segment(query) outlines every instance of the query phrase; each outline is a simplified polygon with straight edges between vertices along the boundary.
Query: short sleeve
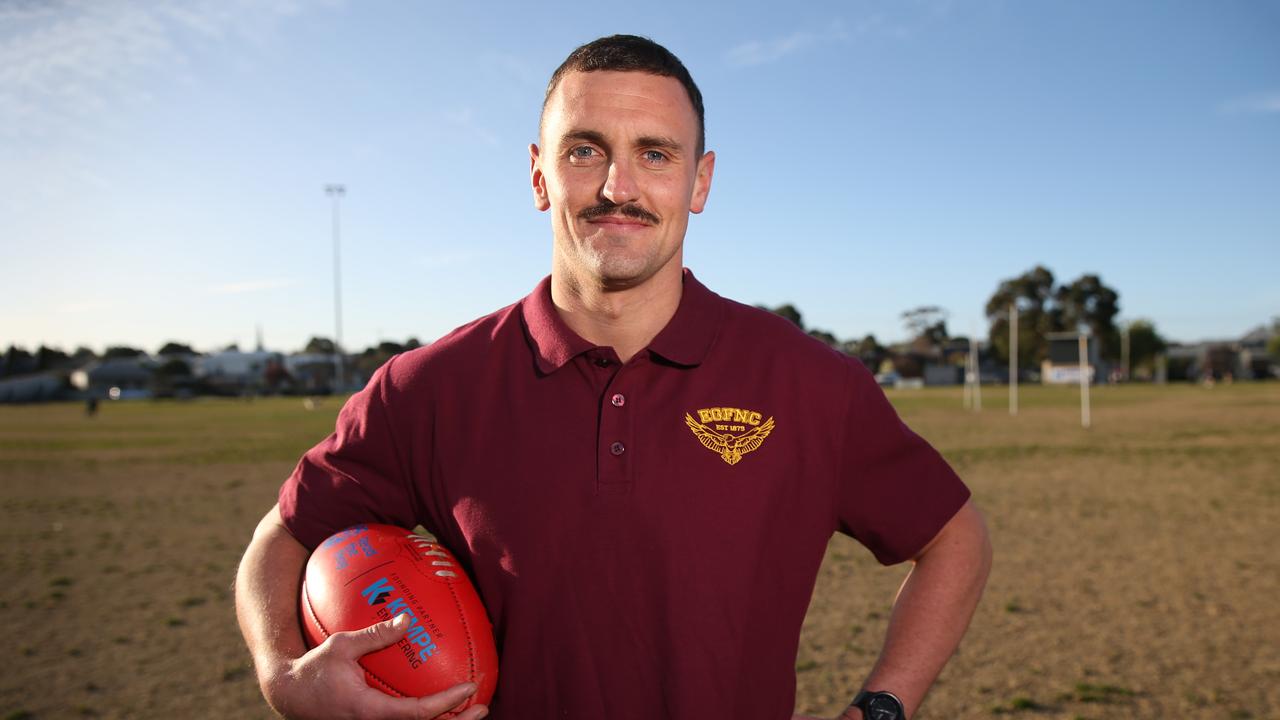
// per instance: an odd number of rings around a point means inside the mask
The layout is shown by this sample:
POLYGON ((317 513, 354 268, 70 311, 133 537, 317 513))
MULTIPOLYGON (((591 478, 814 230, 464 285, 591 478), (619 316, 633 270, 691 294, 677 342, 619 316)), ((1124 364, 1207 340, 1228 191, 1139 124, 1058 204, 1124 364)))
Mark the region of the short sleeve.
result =
POLYGON ((891 565, 914 557, 969 499, 970 491, 936 450, 904 424, 870 373, 856 360, 850 359, 848 401, 842 462, 837 480, 837 518, 840 530, 868 547, 882 564, 891 565))
POLYGON ((364 389, 352 396, 340 411, 334 433, 306 452, 279 491, 279 507, 285 526, 301 544, 312 549, 334 532, 362 522, 386 523, 411 528, 416 524, 410 478, 397 445, 388 416, 389 374, 394 358, 375 373, 364 389))

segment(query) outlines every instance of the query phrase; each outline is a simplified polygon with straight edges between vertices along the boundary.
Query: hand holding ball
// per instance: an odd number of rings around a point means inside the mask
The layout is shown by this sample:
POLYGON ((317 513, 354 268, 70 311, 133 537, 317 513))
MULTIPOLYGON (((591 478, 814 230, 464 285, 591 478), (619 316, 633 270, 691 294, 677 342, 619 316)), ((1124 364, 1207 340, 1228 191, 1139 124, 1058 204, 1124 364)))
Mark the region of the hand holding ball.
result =
POLYGON ((463 682, 473 682, 479 688, 463 708, 490 702, 497 681, 497 654, 487 614, 471 582, 450 552, 430 539, 393 526, 372 524, 355 526, 331 536, 319 546, 308 561, 300 598, 300 615, 306 640, 313 648, 335 632, 359 630, 404 614, 407 619, 406 633, 397 643, 359 659, 369 685, 394 696, 419 697, 437 693, 463 682))

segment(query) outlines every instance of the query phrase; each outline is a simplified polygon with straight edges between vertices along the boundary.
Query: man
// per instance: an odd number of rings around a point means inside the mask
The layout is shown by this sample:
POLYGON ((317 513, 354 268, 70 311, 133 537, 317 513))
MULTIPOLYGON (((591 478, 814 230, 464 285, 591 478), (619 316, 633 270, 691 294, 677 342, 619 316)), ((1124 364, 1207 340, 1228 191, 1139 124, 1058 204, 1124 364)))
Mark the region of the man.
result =
MULTIPOLYGON (((336 433, 306 454, 257 530, 242 562, 237 585, 237 610, 267 700, 286 717, 432 718, 464 701, 475 689, 467 684, 426 699, 395 699, 365 687, 356 658, 398 640, 405 628, 384 622, 360 633, 340 633, 308 653, 296 625, 297 583, 310 549, 329 534, 359 521, 425 526, 466 563, 494 623, 501 664, 493 717, 516 719, 791 718, 799 631, 828 538, 838 530, 860 539, 883 563, 916 562, 894 605, 883 653, 844 719, 890 720, 911 715, 964 633, 986 578, 990 555, 985 528, 963 485, 936 452, 903 425, 862 365, 808 338, 784 319, 715 296, 682 267, 682 247, 689 214, 703 211, 714 173, 715 153, 704 152, 702 97, 682 64, 665 49, 643 38, 614 35, 578 48, 551 77, 537 145, 529 146, 535 207, 552 214, 552 274, 521 302, 460 328, 432 345, 394 358, 342 409, 336 433)), ((488 709, 474 706, 459 717, 476 720, 488 709)))

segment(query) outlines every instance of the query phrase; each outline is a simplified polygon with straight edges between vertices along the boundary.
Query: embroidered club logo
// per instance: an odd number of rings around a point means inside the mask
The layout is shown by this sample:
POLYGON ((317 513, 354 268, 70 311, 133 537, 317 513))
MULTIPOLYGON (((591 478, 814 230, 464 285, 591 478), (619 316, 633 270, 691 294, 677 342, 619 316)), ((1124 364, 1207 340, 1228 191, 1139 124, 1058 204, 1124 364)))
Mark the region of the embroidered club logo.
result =
POLYGON ((697 410, 698 420, 688 413, 684 416, 686 423, 699 442, 708 449, 716 453, 730 466, 735 465, 742 460, 743 456, 758 449, 774 429, 774 417, 761 421, 762 413, 738 408, 718 407, 697 410))

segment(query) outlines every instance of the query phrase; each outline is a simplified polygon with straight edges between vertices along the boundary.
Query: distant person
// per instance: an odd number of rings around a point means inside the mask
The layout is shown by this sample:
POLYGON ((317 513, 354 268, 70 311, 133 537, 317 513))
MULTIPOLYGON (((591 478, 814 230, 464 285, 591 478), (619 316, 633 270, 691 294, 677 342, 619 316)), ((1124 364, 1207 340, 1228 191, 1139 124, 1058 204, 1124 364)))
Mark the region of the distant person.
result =
MULTIPOLYGON (((883 563, 916 563, 894 604, 884 651, 843 719, 897 720, 911 715, 964 634, 985 583, 991 558, 987 530, 964 485, 935 450, 902 423, 863 364, 812 339, 784 318, 717 296, 682 266, 688 216, 705 207, 717 158, 704 150, 703 98, 681 62, 646 38, 614 35, 577 48, 551 77, 543 108, 539 143, 528 148, 534 206, 551 214, 551 275, 517 303, 464 326, 433 344, 392 358, 344 405, 334 434, 304 455, 254 534, 237 575, 237 613, 267 701, 285 717, 432 718, 464 701, 475 688, 466 684, 423 699, 394 699, 366 686, 355 659, 399 640, 389 621, 361 633, 341 633, 308 652, 298 628, 298 583, 310 551, 327 535, 356 523, 421 524, 458 555, 475 581, 494 623, 501 663, 491 717, 507 720, 787 719, 794 714, 798 638, 828 541, 835 531, 857 538, 883 563)), ((474 720, 486 711, 475 706, 458 717, 474 720)))
POLYGON ((96 417, 98 410, 98 397, 91 395, 86 399, 85 412, 87 417, 92 418, 96 417))

